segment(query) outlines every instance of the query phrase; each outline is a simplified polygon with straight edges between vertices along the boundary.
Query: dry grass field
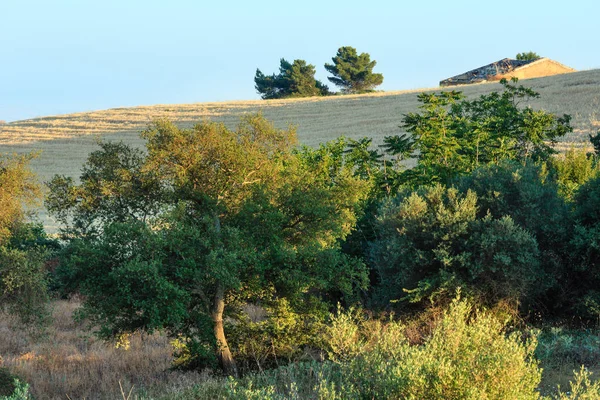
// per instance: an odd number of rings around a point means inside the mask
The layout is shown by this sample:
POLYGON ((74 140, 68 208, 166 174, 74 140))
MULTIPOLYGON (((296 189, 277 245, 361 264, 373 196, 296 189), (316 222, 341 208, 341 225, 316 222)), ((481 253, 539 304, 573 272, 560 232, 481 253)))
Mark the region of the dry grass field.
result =
MULTIPOLYGON (((100 399, 128 399, 132 400, 169 399, 203 399, 208 397, 194 395, 193 387, 203 383, 209 385, 202 393, 216 388, 223 389, 223 382, 206 372, 188 372, 171 370, 172 348, 167 337, 161 334, 147 335, 136 334, 131 339, 129 349, 117 348, 114 343, 103 342, 73 319, 73 313, 80 305, 80 300, 56 300, 51 303, 53 312, 51 324, 42 332, 23 327, 13 316, 0 312, 0 367, 6 367, 30 384, 30 392, 36 400, 81 399, 91 400, 100 399)), ((589 355, 598 353, 597 349, 588 349, 568 340, 569 336, 556 338, 549 346, 556 353, 547 360, 542 360, 543 375, 539 390, 542 395, 554 395, 558 384, 564 389, 568 388, 574 372, 581 367, 580 357, 572 357, 578 354, 586 356, 586 366, 596 380, 600 371, 598 359, 589 355)), ((417 341, 422 333, 416 328, 405 333, 417 341)), ((586 334, 595 337, 598 333, 594 331, 586 334)))
POLYGON ((52 324, 42 333, 25 329, 11 316, 0 312, 0 366, 7 367, 31 385, 31 392, 36 400, 57 399, 114 399, 121 398, 121 386, 126 393, 132 390, 131 400, 135 398, 152 396, 157 392, 163 395, 180 390, 207 379, 207 375, 191 372, 171 371, 172 348, 167 337, 157 334, 151 336, 138 334, 133 337, 129 349, 117 348, 112 344, 101 341, 72 318, 73 312, 81 304, 77 301, 58 300, 52 303, 53 311, 52 324))
MULTIPOLYGON (((385 136, 399 133, 403 114, 418 110, 417 94, 424 91, 436 91, 440 88, 395 92, 385 92, 362 95, 267 101, 262 100, 233 102, 143 106, 130 108, 121 108, 39 118, 14 122, 0 126, 0 153, 20 153, 40 151, 40 155, 31 165, 42 181, 46 181, 55 174, 78 176, 80 168, 90 151, 97 149, 97 139, 119 140, 136 145, 143 145, 139 134, 153 119, 167 117, 182 126, 190 126, 204 119, 220 121, 231 127, 236 125, 241 114, 260 111, 280 128, 292 124, 297 126, 300 142, 311 146, 343 135, 354 138, 372 137, 375 144, 380 144, 385 136)), ((587 135, 600 129, 600 69, 521 81, 541 94, 541 98, 532 100, 530 106, 559 114, 572 114, 575 131, 558 146, 562 151, 572 145, 586 147, 587 135)), ((459 87, 469 98, 500 89, 500 84, 491 83, 459 87)), ((53 225, 42 212, 41 216, 45 225, 53 231, 53 225)))

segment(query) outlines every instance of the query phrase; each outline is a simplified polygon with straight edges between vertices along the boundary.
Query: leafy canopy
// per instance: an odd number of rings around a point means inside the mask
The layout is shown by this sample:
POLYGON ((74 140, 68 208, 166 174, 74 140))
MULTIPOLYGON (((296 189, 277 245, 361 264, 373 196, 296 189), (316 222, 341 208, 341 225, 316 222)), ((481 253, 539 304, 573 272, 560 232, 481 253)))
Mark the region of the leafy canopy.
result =
POLYGON ((35 155, 30 154, 22 156, 0 156, 0 308, 6 307, 12 312, 20 317, 23 322, 43 322, 47 316, 47 305, 48 297, 45 264, 49 251, 49 243, 41 226, 33 224, 27 222, 28 213, 25 207, 36 204, 39 200, 40 189, 33 174, 28 167, 28 163, 35 155))
POLYGON ((215 354, 225 371, 235 373, 235 365, 225 336, 224 313, 234 311, 236 299, 259 302, 284 297, 294 309, 311 312, 309 305, 319 303, 323 293, 351 296, 356 289, 364 287, 366 279, 363 263, 340 253, 338 242, 349 234, 356 221, 357 205, 368 189, 363 181, 354 177, 349 167, 334 158, 328 148, 294 150, 295 129, 279 130, 259 115, 248 115, 234 131, 221 124, 204 122, 191 129, 181 129, 167 121, 157 121, 141 135, 147 140, 147 154, 130 162, 132 150, 126 145, 106 145, 89 159, 79 185, 58 176, 51 182, 50 210, 61 209, 63 221, 89 220, 84 226, 98 227, 71 241, 62 260, 63 276, 73 279, 70 287, 77 287, 86 295, 85 314, 101 328, 104 337, 117 337, 136 330, 164 329, 193 353, 186 358, 192 366, 208 365, 215 354), (94 159, 117 160, 122 162, 94 163, 94 159), (110 190, 118 182, 119 190, 110 190), (144 192, 135 188, 153 188, 144 192), (120 179, 132 176, 141 179, 120 179))
POLYGON ((325 69, 334 76, 328 78, 329 81, 341 88, 342 92, 347 93, 360 93, 372 91, 377 86, 382 84, 383 80, 383 75, 378 73, 373 73, 373 69, 376 65, 376 61, 371 61, 369 53, 364 53, 358 54, 356 49, 350 46, 346 46, 338 49, 336 56, 332 58, 333 64, 325 64, 325 69))
POLYGON ((513 77, 512 84, 502 79, 503 91, 485 94, 474 100, 465 99, 461 92, 453 91, 434 94, 423 93, 418 96, 422 104, 420 113, 410 113, 404 116, 403 128, 412 135, 412 149, 417 160, 416 167, 404 173, 402 179, 406 182, 415 185, 439 182, 446 184, 453 177, 471 172, 482 165, 498 163, 503 160, 525 160, 546 161, 556 152, 552 147, 558 138, 572 131, 569 115, 558 116, 544 111, 520 106, 522 101, 539 97, 538 93, 529 88, 515 85, 517 79, 513 77))
POLYGON ((523 61, 536 60, 542 58, 537 53, 530 51, 528 52, 519 53, 516 55, 516 59, 519 60, 523 61))
POLYGON ((11 236, 14 229, 24 222, 27 216, 26 209, 24 206, 31 206, 37 203, 41 194, 40 189, 33 174, 28 168, 28 164, 35 155, 31 155, 15 156, 0 155, 0 245, 4 244, 11 236))
POLYGON ((377 222, 377 239, 370 243, 370 260, 379 275, 379 299, 384 305, 392 300, 404 300, 418 304, 426 299, 433 301, 450 298, 458 286, 491 304, 503 299, 522 300, 538 289, 536 284, 541 277, 538 246, 536 240, 528 232, 516 225, 509 216, 494 220, 490 214, 482 218, 477 218, 478 202, 474 192, 461 193, 455 189, 437 185, 415 191, 403 190, 393 197, 382 203, 377 222))
POLYGON ((315 78, 315 67, 303 60, 297 59, 290 63, 282 58, 280 62, 279 74, 265 75, 258 68, 254 80, 256 89, 263 99, 274 99, 300 97, 325 96, 330 94, 328 87, 315 78))

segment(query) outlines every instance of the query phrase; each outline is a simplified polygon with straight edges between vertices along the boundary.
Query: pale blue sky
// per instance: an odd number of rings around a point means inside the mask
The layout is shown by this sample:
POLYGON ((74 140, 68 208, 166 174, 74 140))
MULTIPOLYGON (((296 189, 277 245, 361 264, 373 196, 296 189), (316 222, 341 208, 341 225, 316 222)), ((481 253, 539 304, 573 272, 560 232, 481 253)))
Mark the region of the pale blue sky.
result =
POLYGON ((437 86, 439 80, 517 53, 531 50, 577 69, 600 68, 600 32, 598 28, 600 4, 597 0, 545 1, 361 1, 276 1, 108 0, 0 0, 0 119, 9 121, 39 116, 135 105, 257 99, 253 79, 257 67, 267 74, 276 72, 281 56, 289 60, 300 58, 316 66, 318 79, 328 84, 323 64, 330 61, 340 46, 353 46, 360 52, 368 52, 378 63, 375 71, 384 74, 383 90, 397 90, 437 86))

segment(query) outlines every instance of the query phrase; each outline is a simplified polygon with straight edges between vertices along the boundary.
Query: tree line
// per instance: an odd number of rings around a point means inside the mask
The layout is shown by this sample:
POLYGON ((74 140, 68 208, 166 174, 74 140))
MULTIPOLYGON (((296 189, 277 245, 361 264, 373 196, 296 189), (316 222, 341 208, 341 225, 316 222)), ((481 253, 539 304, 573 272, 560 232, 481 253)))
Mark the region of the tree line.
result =
MULTIPOLYGON (((315 65, 307 64, 306 60, 296 59, 291 63, 282 58, 280 61, 279 74, 266 75, 257 68, 254 80, 256 89, 263 99, 273 99, 333 95, 328 86, 315 79, 315 65)), ((369 92, 383 83, 383 74, 372 73, 377 61, 371 61, 368 53, 359 54, 355 48, 349 46, 345 46, 338 49, 336 56, 332 58, 332 64, 325 63, 325 69, 334 76, 328 77, 329 81, 340 88, 342 93, 352 94, 369 92)))
POLYGON ((208 120, 185 130, 166 120, 157 120, 141 134, 147 145, 143 151, 122 143, 105 142, 87 158, 78 181, 58 175, 48 183, 47 210, 62 224, 60 241, 48 239, 39 225, 28 223, 19 202, 38 196, 26 166, 27 158, 5 158, 0 171, 0 248, 3 303, 27 318, 42 318, 49 291, 60 296, 84 294, 83 313, 103 338, 125 338, 134 331, 164 331, 178 343, 177 364, 191 368, 218 366, 232 375, 250 354, 245 345, 261 343, 270 349, 260 365, 277 361, 306 345, 318 346, 316 332, 336 303, 409 313, 437 304, 448 304, 458 290, 481 305, 512 304, 519 315, 594 320, 600 311, 599 276, 600 188, 599 135, 591 137, 596 152, 588 154, 572 151, 558 158, 552 143, 572 130, 569 117, 520 106, 520 102, 539 95, 528 88, 502 80, 503 90, 469 100, 456 91, 419 95, 420 110, 402 117, 402 134, 386 137, 383 145, 376 149, 368 138, 357 140, 342 138, 311 148, 297 145, 294 128, 278 129, 259 114, 244 116, 235 130, 208 120), (269 317, 263 322, 250 322, 242 310, 247 303, 262 307, 269 317), (417 161, 413 169, 403 167, 409 157, 417 161))

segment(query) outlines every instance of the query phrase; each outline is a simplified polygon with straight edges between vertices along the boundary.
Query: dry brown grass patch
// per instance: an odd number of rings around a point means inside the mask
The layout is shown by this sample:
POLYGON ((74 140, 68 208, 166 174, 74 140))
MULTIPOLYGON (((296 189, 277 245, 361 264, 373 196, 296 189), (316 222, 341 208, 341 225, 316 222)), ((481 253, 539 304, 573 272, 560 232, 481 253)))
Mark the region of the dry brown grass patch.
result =
POLYGON ((160 392, 179 389, 207 379, 206 375, 169 370, 172 358, 172 349, 166 336, 161 334, 149 335, 136 334, 132 336, 129 350, 118 348, 113 344, 104 342, 97 339, 72 318, 73 312, 79 305, 78 300, 62 301, 53 302, 53 323, 45 332, 25 331, 14 318, 5 314, 0 315, 0 354, 2 365, 27 381, 31 386, 31 392, 37 400, 48 399, 66 399, 68 395, 72 399, 111 399, 120 398, 120 382, 127 393, 134 386, 133 394, 160 392))

